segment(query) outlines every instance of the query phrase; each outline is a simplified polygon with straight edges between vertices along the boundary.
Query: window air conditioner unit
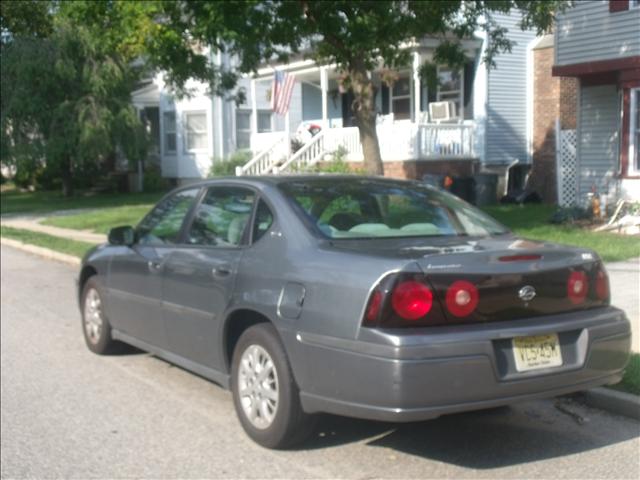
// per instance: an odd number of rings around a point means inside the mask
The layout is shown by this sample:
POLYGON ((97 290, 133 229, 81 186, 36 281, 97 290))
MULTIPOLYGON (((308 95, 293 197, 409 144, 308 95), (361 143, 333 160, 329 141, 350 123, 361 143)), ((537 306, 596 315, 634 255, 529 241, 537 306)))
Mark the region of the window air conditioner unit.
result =
POLYGON ((454 102, 450 101, 443 101, 441 102, 433 102, 429 103, 429 114, 432 122, 437 122, 444 121, 456 118, 456 106, 454 102))

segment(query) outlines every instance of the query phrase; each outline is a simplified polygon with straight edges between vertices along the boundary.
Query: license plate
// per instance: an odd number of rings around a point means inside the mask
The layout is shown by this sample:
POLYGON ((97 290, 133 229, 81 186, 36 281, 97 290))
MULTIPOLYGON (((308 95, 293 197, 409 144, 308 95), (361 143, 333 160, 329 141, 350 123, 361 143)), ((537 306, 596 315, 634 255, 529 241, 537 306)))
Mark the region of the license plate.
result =
POLYGON ((552 367, 562 366, 562 358, 558 335, 554 333, 552 334, 521 337, 516 337, 512 339, 512 344, 515 361, 516 371, 521 372, 552 367))

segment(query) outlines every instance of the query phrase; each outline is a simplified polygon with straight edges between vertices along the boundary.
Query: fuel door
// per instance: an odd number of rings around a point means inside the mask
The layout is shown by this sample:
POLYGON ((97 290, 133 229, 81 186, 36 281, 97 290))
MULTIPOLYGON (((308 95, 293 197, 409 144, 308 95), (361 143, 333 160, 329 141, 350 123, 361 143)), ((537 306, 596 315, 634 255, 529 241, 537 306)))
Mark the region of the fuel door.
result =
POLYGON ((278 313, 280 317, 293 320, 298 319, 301 313, 305 297, 305 287, 301 284, 292 282, 288 282, 283 288, 281 292, 278 304, 278 313))

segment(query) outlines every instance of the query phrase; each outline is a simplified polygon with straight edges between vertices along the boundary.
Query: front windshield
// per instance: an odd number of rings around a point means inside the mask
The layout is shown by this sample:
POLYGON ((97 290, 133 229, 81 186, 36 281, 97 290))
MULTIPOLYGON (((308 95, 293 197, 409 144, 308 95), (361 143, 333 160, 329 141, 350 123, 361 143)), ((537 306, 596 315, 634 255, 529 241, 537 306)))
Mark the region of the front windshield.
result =
POLYGON ((280 183, 279 188, 288 197, 307 220, 325 236, 334 239, 367 238, 430 237, 437 236, 487 236, 507 233, 507 229, 488 216, 454 196, 416 183, 371 179, 350 178, 346 179, 326 178, 295 180, 280 183))

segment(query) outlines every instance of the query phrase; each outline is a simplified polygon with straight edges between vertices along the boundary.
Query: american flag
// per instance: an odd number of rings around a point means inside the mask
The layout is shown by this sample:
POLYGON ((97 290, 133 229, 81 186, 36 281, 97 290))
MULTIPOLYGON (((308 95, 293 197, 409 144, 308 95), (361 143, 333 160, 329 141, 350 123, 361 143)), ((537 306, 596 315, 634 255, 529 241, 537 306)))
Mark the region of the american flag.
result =
POLYGON ((295 81, 295 76, 284 72, 276 71, 274 76, 271 94, 271 109, 276 113, 282 115, 286 114, 288 111, 295 81))

